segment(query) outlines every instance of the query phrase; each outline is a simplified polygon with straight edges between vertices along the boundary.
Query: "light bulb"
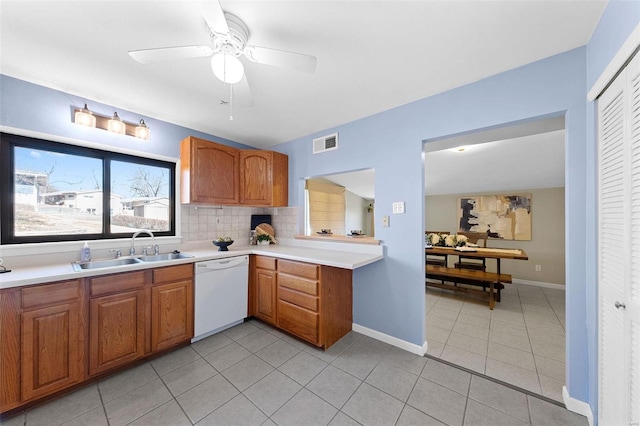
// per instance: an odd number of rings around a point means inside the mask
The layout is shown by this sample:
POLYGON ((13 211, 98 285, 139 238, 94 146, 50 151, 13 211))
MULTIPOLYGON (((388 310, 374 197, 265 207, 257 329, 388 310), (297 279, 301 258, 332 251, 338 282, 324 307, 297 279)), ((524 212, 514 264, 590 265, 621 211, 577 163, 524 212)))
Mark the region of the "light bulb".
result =
POLYGON ((242 63, 236 56, 226 53, 218 53, 213 56, 211 60, 211 65, 214 75, 220 80, 228 84, 236 84, 241 80, 244 74, 244 68, 242 63))
POLYGON ((90 110, 89 111, 86 102, 83 109, 75 109, 74 120, 74 124, 90 127, 96 127, 96 118, 90 110))
POLYGON ((115 111, 113 117, 109 120, 107 125, 108 131, 114 133, 124 135, 126 130, 126 128, 125 124, 120 118, 117 113, 115 111))

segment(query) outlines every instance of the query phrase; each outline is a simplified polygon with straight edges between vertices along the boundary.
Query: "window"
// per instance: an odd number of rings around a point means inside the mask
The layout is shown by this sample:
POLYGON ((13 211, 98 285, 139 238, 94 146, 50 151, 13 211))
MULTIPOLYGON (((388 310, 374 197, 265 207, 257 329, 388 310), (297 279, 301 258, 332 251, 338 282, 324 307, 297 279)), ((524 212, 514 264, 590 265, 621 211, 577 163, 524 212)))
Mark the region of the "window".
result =
POLYGON ((129 236, 139 229, 149 229, 156 235, 175 235, 174 207, 175 203, 175 164, 168 162, 2 133, 0 141, 0 211, 2 244, 120 238, 129 236))

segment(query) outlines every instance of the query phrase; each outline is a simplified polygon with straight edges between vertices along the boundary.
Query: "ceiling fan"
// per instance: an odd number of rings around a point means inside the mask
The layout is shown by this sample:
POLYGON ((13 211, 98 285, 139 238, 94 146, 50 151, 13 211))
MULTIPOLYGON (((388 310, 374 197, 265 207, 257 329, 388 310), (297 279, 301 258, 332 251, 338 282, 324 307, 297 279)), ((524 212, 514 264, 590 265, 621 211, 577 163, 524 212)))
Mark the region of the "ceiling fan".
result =
MULTIPOLYGON (((199 57, 211 57, 211 64, 214 75, 220 80, 230 85, 237 85, 239 91, 250 98, 250 92, 244 71, 244 67, 239 57, 243 56, 252 62, 296 70, 308 73, 315 73, 317 61, 314 56, 264 47, 255 46, 247 44, 250 35, 248 27, 240 18, 228 12, 224 12, 218 0, 209 1, 201 0, 199 2, 201 12, 210 31, 211 45, 198 45, 156 48, 128 51, 129 55, 135 60, 143 64, 199 57)), ((233 92, 230 88, 230 98, 233 92)))

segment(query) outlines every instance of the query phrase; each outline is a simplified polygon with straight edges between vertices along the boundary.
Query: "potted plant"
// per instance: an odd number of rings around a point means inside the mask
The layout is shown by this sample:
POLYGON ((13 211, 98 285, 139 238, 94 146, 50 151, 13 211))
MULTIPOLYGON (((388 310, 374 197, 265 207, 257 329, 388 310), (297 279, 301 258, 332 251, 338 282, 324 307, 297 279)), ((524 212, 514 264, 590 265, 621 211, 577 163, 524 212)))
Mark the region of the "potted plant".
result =
POLYGON ((269 245, 271 242, 271 236, 267 234, 262 234, 257 236, 257 241, 258 245, 269 245))

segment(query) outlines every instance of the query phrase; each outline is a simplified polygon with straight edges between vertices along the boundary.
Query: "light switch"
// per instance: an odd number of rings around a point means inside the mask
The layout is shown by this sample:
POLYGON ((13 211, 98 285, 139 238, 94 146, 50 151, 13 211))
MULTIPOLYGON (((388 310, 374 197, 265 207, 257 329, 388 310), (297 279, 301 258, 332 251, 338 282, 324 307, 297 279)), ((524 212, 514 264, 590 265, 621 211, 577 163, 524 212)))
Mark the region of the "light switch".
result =
POLYGON ((403 202, 394 202, 393 205, 393 214, 401 214, 405 213, 405 203, 403 202))
POLYGON ((390 220, 389 216, 383 216, 382 221, 383 228, 384 227, 389 227, 390 225, 390 220))

